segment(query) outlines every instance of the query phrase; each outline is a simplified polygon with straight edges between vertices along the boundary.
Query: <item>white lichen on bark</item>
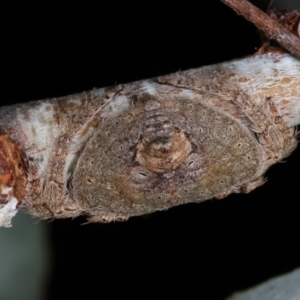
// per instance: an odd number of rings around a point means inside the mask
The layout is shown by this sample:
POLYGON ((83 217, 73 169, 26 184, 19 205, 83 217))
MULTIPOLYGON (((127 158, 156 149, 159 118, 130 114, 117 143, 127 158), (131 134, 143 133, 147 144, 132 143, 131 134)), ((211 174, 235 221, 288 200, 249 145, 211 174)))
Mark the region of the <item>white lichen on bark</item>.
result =
POLYGON ((233 192, 248 192, 264 182, 263 175, 269 166, 279 161, 296 147, 295 126, 300 123, 300 61, 289 54, 266 54, 177 73, 151 80, 142 81, 112 88, 100 89, 59 99, 50 99, 0 108, 0 134, 12 150, 3 150, 3 160, 6 166, 1 185, 0 226, 9 226, 11 217, 17 212, 16 202, 34 216, 41 218, 61 218, 87 215, 90 221, 101 222, 125 220, 129 217, 164 209, 186 202, 199 202, 215 197, 221 198, 233 192), (8 198, 5 194, 8 188, 15 188, 8 198), (12 161, 16 152, 22 158, 12 161))

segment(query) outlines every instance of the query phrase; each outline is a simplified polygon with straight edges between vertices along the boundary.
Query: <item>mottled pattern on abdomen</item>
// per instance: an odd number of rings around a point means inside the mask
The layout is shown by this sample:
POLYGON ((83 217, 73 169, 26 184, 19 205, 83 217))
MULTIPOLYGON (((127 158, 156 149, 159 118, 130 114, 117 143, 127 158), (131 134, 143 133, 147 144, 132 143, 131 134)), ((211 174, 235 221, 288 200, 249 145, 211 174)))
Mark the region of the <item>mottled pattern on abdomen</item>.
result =
MULTIPOLYGON (((175 205, 195 200, 202 201, 210 198, 217 197, 243 187, 244 183, 255 176, 258 169, 261 156, 256 138, 240 123, 232 118, 202 104, 198 101, 194 101, 179 97, 170 101, 154 99, 138 104, 133 108, 122 113, 118 116, 103 122, 85 149, 81 156, 73 176, 73 197, 83 205, 90 213, 101 221, 101 215, 106 221, 108 213, 117 220, 158 210, 163 210, 175 205), (188 149, 179 163, 172 164, 172 153, 168 156, 165 170, 154 171, 140 162, 151 158, 153 151, 149 150, 150 156, 144 156, 144 160, 138 160, 138 153, 142 143, 148 143, 145 151, 154 144, 159 148, 162 144, 168 146, 176 143, 178 138, 183 148, 188 149)), ((176 157, 180 156, 177 150, 176 157)))

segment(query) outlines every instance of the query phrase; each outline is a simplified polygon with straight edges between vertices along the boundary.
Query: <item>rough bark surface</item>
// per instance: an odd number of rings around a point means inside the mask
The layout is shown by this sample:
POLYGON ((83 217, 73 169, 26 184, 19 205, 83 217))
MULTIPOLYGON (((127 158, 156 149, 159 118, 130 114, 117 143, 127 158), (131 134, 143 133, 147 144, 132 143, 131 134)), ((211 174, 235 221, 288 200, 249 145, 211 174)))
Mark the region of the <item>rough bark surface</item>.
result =
MULTIPOLYGON (((268 54, 231 62, 191 70, 140 82, 59 98, 0 108, 0 126, 2 134, 9 139, 22 154, 27 176, 26 194, 22 200, 14 204, 15 209, 21 205, 34 216, 41 218, 62 218, 86 215, 91 222, 105 222, 122 220, 189 202, 199 202, 213 198, 222 198, 231 193, 246 193, 264 183, 263 175, 270 166, 290 154, 296 146, 295 125, 299 122, 300 92, 296 87, 300 84, 300 61, 288 55, 268 54)), ((13 208, 11 200, 8 196, 2 204, 2 212, 13 208)), ((0 224, 9 227, 9 219, 0 224)))

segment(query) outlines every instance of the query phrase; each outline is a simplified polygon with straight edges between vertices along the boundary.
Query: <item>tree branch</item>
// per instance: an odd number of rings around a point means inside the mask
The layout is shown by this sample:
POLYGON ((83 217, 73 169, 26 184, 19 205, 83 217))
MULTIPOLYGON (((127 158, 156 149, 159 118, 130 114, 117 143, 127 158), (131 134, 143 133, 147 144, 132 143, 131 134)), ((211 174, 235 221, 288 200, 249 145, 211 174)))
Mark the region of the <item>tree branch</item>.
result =
MULTIPOLYGON (((265 54, 176 73, 161 77, 108 88, 97 89, 80 94, 0 108, 0 226, 10 226, 10 222, 20 206, 38 218, 63 218, 84 215, 92 222, 104 222, 125 220, 130 217, 167 209, 173 206, 189 202, 199 202, 214 198, 222 198, 231 193, 247 193, 265 182, 263 177, 267 169, 287 156, 295 149, 297 142, 294 126, 300 123, 300 60, 289 54, 265 54)), ((271 36, 293 46, 293 53, 300 55, 299 40, 246 1, 225 1, 237 5, 237 10, 242 12, 259 27, 271 36)))
MULTIPOLYGON (((241 15, 248 20, 265 33, 268 38, 276 40, 279 43, 285 48, 293 54, 300 57, 300 38, 291 33, 276 21, 246 0, 220 0, 225 4, 233 9, 237 14, 241 15)), ((298 33, 300 30, 298 24, 298 33)))
POLYGON ((300 61, 289 54, 267 54, 176 73, 166 76, 105 89, 96 89, 87 93, 0 108, 0 226, 10 226, 10 220, 21 206, 34 216, 41 218, 62 218, 86 215, 92 223, 125 220, 132 216, 146 214, 188 202, 199 202, 214 198, 222 198, 231 193, 247 193, 264 183, 263 175, 270 166, 290 154, 297 144, 294 128, 300 121, 300 61))

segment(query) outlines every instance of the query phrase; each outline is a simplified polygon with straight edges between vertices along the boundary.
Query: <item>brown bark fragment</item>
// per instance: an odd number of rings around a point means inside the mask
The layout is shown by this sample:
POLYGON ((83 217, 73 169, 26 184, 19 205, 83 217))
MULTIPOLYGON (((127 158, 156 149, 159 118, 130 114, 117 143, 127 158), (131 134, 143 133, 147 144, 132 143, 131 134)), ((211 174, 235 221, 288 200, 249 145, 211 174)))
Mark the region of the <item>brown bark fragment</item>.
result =
MULTIPOLYGON (((18 147, 13 143, 3 134, 0 138, 0 181, 1 191, 6 188, 7 189, 12 189, 10 193, 12 196, 16 197, 20 204, 25 195, 25 189, 27 182, 25 171, 24 163, 22 159, 21 153, 18 147)), ((9 200, 7 194, 1 195, 0 196, 0 204, 5 204, 9 200)))

